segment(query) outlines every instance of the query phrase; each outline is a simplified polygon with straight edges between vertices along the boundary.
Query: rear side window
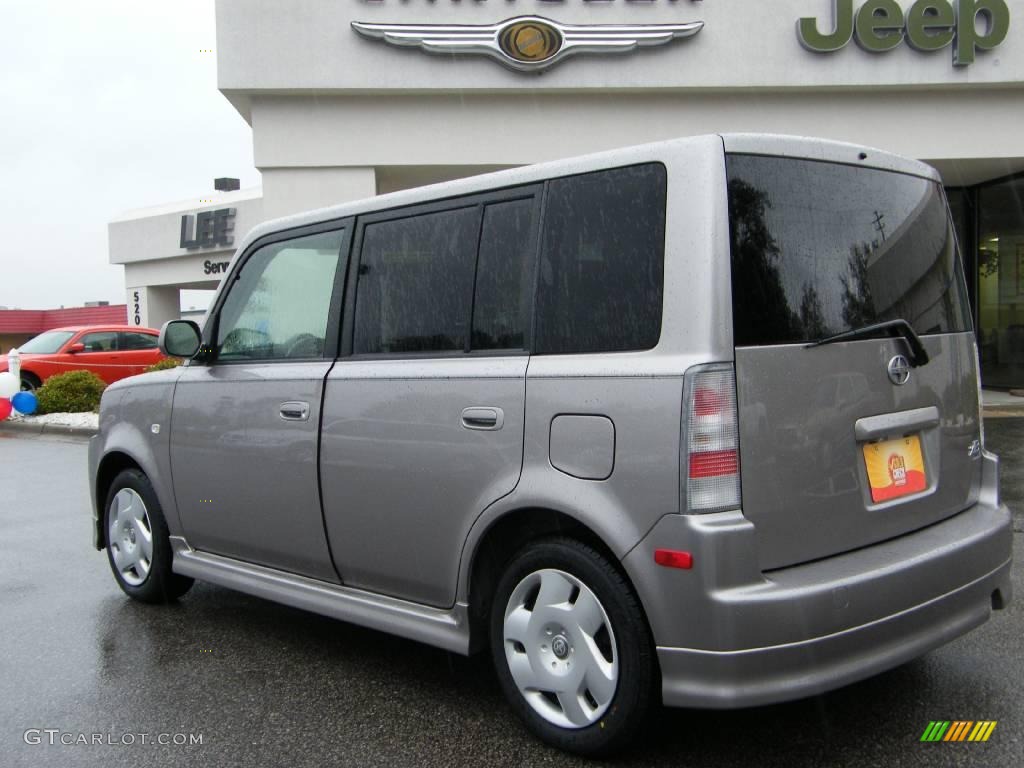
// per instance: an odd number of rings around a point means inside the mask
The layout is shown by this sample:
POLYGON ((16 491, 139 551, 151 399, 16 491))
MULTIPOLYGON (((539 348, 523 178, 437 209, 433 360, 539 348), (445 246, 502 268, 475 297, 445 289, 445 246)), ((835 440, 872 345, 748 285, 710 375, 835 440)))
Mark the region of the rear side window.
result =
POLYGON ((464 350, 468 342, 479 227, 479 209, 475 206, 368 224, 364 232, 358 277, 355 317, 354 352, 360 354, 464 350))
POLYGON ((521 349, 524 345, 524 331, 528 324, 527 311, 532 304, 530 297, 532 286, 527 279, 529 263, 536 249, 536 242, 533 236, 535 201, 531 198, 489 204, 484 208, 474 300, 472 344, 473 349, 521 349))
POLYGON ((354 354, 384 354, 524 350, 530 320, 533 265, 536 253, 537 187, 509 191, 506 199, 452 202, 459 207, 413 214, 364 225, 356 292, 353 348, 354 354))
POLYGON ((119 344, 121 350, 131 351, 156 349, 158 345, 158 338, 149 334, 145 334, 136 332, 124 332, 120 334, 120 340, 119 344))
POLYGON ((117 341, 118 333, 115 331, 105 331, 86 334, 79 339, 80 343, 84 344, 84 352, 108 352, 117 350, 117 341))
POLYGON ((657 344, 661 330, 666 196, 666 170, 661 164, 653 163, 553 180, 548 184, 536 301, 535 352, 540 354, 602 352, 650 349, 657 344))
POLYGON ((822 162, 761 156, 729 155, 727 159, 734 331, 736 347, 804 342, 896 318, 908 320, 919 334, 955 332, 971 328, 963 275, 941 187, 930 180, 898 173, 822 162))

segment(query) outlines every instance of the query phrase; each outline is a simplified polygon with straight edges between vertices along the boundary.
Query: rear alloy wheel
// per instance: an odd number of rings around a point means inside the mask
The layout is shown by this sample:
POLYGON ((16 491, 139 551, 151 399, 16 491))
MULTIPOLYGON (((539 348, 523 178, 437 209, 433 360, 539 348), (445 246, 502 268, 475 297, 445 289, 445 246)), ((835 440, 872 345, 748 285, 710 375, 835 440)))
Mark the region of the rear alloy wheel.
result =
POLYGON ((157 498, 146 475, 137 469, 126 469, 117 475, 108 492, 104 518, 108 559, 116 580, 123 591, 131 597, 143 602, 158 603, 168 602, 182 595, 191 587, 193 580, 173 573, 171 569, 172 554, 167 527, 157 498))
POLYGON ((642 723, 651 700, 654 673, 651 637, 637 599, 618 571, 597 551, 575 540, 555 539, 534 543, 513 558, 498 586, 491 612, 491 645, 498 676, 509 701, 531 731, 556 747, 585 755, 606 754, 628 743, 642 723))

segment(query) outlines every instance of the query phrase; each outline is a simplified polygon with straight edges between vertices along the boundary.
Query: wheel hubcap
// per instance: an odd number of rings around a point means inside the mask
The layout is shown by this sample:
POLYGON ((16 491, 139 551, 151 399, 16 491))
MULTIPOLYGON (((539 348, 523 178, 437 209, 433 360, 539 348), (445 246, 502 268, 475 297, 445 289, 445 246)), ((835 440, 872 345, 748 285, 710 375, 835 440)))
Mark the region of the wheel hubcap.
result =
POLYGON ((513 590, 506 608, 503 629, 504 647, 510 673, 520 692, 533 709, 547 721, 564 728, 583 728, 597 721, 606 711, 616 691, 619 668, 615 637, 607 614, 594 593, 578 578, 561 570, 545 569, 526 576, 513 590))
POLYGON ((152 562, 153 540, 152 527, 145 504, 139 494, 131 488, 124 488, 118 492, 112 501, 109 513, 108 545, 114 564, 122 579, 131 586, 139 586, 145 581, 149 574, 152 562))
POLYGON ((563 660, 568 656, 570 647, 567 639, 561 635, 557 635, 552 642, 552 650, 556 657, 563 660))

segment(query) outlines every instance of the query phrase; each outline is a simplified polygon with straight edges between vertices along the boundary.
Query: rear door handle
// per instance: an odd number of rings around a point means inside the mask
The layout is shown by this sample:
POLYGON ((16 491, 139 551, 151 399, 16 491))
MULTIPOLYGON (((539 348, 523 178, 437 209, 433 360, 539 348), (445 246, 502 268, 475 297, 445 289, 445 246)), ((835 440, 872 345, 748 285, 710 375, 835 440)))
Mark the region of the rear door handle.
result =
POLYGON ((309 417, 309 403, 301 401, 288 401, 280 405, 280 416, 283 420, 302 421, 307 421, 309 417))
POLYGON ((504 420, 503 409, 495 407, 470 407, 462 410, 461 421, 464 428, 476 430, 494 431, 502 428, 504 420))

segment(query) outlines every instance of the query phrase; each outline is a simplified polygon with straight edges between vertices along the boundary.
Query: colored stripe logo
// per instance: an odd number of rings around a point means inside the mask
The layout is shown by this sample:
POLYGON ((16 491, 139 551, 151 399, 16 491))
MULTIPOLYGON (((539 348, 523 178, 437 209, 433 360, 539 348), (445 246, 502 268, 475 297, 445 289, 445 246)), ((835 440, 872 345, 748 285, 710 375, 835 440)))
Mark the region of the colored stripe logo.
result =
POLYGON ((997 725, 997 721, 930 721, 920 739, 923 742, 961 742, 965 741, 974 742, 983 742, 988 741, 997 725))

